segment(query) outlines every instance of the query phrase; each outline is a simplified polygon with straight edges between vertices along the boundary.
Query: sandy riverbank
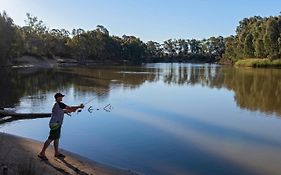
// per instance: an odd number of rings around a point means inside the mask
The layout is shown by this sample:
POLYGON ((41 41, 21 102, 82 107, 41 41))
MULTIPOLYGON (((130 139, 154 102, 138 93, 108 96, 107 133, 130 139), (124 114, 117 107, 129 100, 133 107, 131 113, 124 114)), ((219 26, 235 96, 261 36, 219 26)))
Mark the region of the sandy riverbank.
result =
POLYGON ((124 170, 109 166, 101 164, 97 162, 91 161, 85 158, 67 151, 63 150, 60 151, 66 155, 66 159, 59 159, 54 157, 54 151, 52 146, 49 147, 46 153, 49 160, 47 161, 41 161, 37 156, 37 155, 41 148, 43 143, 30 139, 3 133, 0 133, 0 174, 3 174, 4 167, 7 167, 7 171, 8 175, 18 175, 22 171, 28 172, 25 174, 34 175, 66 175, 70 174, 81 175, 134 175, 138 174, 129 170, 124 170), (30 169, 31 171, 27 170, 30 169))
MULTIPOLYGON (((53 58, 49 58, 44 56, 42 57, 27 56, 23 56, 18 58, 14 58, 8 65, 10 65, 7 67, 20 68, 52 68, 61 67, 90 66, 102 65, 106 64, 108 65, 112 65, 116 64, 116 65, 120 64, 120 62, 116 62, 109 60, 87 60, 79 61, 75 59, 71 58, 64 58, 56 56, 53 58)), ((121 62, 122 64, 124 63, 129 64, 129 62, 121 62)))
POLYGON ((17 68, 21 67, 28 68, 52 68, 64 65, 77 65, 77 61, 73 59, 69 59, 57 57, 53 58, 43 57, 25 56, 24 56, 17 58, 13 59, 13 60, 10 64, 12 67, 17 68))

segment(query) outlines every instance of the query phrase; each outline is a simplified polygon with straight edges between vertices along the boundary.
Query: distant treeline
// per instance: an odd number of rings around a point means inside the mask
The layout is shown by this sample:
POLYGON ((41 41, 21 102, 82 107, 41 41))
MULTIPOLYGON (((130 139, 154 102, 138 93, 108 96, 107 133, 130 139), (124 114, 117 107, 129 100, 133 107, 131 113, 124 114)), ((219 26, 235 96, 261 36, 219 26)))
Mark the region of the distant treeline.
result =
POLYGON ((242 20, 237 28, 235 36, 224 38, 222 36, 199 40, 193 39, 170 39, 161 43, 150 41, 145 43, 135 36, 128 36, 124 35, 121 37, 110 35, 108 30, 104 26, 99 25, 93 30, 86 31, 82 29, 74 29, 70 32, 64 29, 48 29, 43 22, 37 18, 27 13, 26 26, 21 26, 15 25, 10 17, 4 11, 0 16, 0 64, 3 65, 11 61, 15 58, 25 55, 29 55, 37 57, 45 56, 51 58, 58 56, 68 58, 72 58, 82 62, 86 60, 90 60, 102 62, 122 62, 126 61, 135 63, 152 62, 213 62, 217 61, 234 62, 240 59, 247 58, 267 58, 276 59, 281 57, 281 16, 268 18, 256 17, 246 18, 242 20))
POLYGON ((99 25, 93 30, 86 31, 82 29, 74 29, 70 32, 64 29, 48 29, 43 22, 36 17, 27 14, 26 25, 21 27, 14 24, 12 19, 4 11, 0 16, 0 50, 1 64, 10 61, 14 58, 25 55, 38 56, 36 57, 46 56, 50 58, 57 56, 76 59, 79 61, 88 60, 121 62, 126 61, 138 63, 144 62, 179 61, 200 60, 204 62, 209 61, 214 61, 215 59, 220 57, 224 50, 224 44, 223 37, 212 37, 208 39, 201 40, 189 39, 184 39, 174 40, 170 39, 161 44, 153 41, 149 41, 145 43, 135 36, 128 36, 124 35, 121 37, 110 35, 108 30, 103 26, 99 25))

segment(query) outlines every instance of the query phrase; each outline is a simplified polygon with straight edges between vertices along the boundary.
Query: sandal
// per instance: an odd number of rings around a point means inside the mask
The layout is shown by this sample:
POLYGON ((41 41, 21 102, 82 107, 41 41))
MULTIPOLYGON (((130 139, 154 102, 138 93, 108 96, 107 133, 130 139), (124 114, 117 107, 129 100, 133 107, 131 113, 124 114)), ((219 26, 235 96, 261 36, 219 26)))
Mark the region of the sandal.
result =
POLYGON ((48 158, 46 156, 38 154, 38 156, 41 160, 46 161, 48 161, 48 158))
POLYGON ((65 158, 66 156, 60 153, 57 155, 55 155, 55 157, 60 158, 65 158))

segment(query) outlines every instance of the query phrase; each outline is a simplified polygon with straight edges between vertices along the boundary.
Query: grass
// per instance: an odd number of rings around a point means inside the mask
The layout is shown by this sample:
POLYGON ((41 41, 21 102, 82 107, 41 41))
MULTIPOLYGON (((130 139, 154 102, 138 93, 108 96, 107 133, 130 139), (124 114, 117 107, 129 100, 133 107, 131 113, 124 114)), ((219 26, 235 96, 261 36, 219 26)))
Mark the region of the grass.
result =
POLYGON ((281 59, 272 60, 268 59, 255 59, 247 58, 249 59, 238 60, 235 64, 235 66, 244 67, 281 67, 281 59))

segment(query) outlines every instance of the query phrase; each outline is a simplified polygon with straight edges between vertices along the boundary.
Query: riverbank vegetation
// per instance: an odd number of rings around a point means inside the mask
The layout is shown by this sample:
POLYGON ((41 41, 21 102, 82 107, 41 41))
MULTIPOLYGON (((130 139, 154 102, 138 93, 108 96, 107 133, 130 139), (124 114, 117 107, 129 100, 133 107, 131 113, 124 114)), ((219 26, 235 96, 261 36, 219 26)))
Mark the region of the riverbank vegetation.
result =
POLYGON ((279 59, 274 60, 268 59, 260 59, 254 58, 256 59, 246 59, 238 60, 235 64, 235 66, 248 67, 281 67, 281 60, 279 59))
POLYGON ((259 16, 249 17, 251 18, 246 18, 239 22, 239 25, 236 30, 236 35, 225 38, 225 48, 224 59, 229 59, 233 62, 247 58, 255 58, 255 60, 241 61, 237 64, 244 65, 244 63, 250 63, 254 62, 253 65, 265 66, 269 65, 273 65, 275 66, 280 64, 275 64, 277 59, 281 59, 281 15, 277 16, 272 16, 263 18, 259 16), (260 58, 262 60, 256 60, 260 58))
POLYGON ((277 16, 263 17, 257 16, 246 18, 239 22, 239 25, 236 30, 236 34, 225 38, 221 36, 200 40, 194 39, 169 39, 161 43, 153 41, 144 42, 138 37, 125 35, 121 36, 110 35, 109 31, 103 25, 98 25, 95 29, 86 31, 80 28, 69 31, 65 29, 50 29, 39 19, 27 13, 26 25, 22 26, 17 26, 5 12, 0 13, 0 65, 16 62, 21 60, 17 59, 26 56, 33 56, 39 59, 44 57, 52 59, 57 58, 66 58, 74 60, 79 63, 91 62, 98 63, 123 63, 166 62, 198 62, 196 63, 215 62, 233 64, 239 61, 236 65, 245 66, 243 65, 264 66, 280 66, 279 61, 273 61, 281 58, 281 15, 277 16), (241 60, 245 60, 245 58, 253 58, 256 60, 238 61, 241 60))

